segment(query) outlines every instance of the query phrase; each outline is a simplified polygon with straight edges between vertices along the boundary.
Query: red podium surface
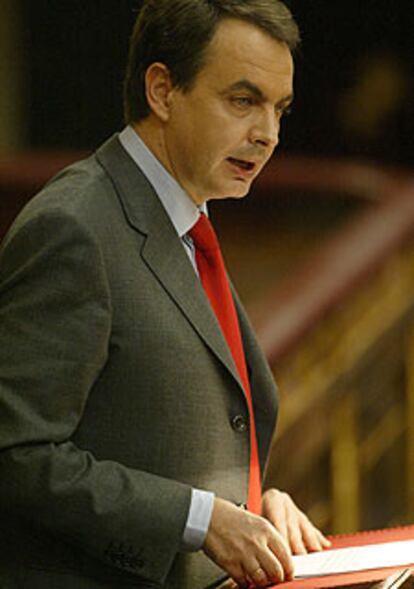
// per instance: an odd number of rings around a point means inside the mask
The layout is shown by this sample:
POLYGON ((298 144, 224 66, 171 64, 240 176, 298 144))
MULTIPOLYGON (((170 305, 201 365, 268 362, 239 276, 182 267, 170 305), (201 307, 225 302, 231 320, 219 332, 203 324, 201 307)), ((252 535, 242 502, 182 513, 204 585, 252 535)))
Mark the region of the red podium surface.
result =
MULTIPOLYGON (((366 583, 372 583, 381 581, 393 573, 403 569, 411 568, 412 575, 414 572, 414 553, 411 566, 402 565, 398 567, 377 569, 337 575, 332 575, 302 579, 292 581, 273 586, 273 589, 313 589, 333 587, 348 587, 354 585, 362 585, 366 583)), ((330 537, 332 544, 332 549, 400 541, 414 539, 414 525, 403 527, 372 531, 361 532, 354 534, 339 535, 330 537)))

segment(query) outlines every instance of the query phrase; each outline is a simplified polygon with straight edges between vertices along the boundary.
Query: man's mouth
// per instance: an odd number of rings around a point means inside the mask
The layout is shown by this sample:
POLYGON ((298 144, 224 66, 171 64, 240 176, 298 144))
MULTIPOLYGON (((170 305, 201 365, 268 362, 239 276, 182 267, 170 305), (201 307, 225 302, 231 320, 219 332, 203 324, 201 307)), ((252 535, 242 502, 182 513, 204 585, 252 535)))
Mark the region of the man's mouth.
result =
POLYGON ((233 165, 244 171, 249 172, 253 172, 256 167, 256 163, 251 161, 238 159, 236 158, 230 157, 226 159, 233 165))

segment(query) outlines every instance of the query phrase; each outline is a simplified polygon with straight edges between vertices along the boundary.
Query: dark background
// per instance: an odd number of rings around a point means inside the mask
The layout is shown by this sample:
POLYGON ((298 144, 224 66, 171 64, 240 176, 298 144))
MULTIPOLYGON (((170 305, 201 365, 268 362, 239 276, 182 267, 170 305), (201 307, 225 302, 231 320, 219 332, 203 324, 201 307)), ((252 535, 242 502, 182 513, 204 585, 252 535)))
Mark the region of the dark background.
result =
MULTIPOLYGON (((293 114, 285 121, 281 151, 292 153, 356 157, 411 166, 414 162, 413 146, 414 120, 414 10, 409 0, 290 0, 289 4, 299 22, 303 39, 301 51, 297 58, 296 99, 293 114), (366 122, 376 110, 380 110, 366 130, 366 122), (369 81, 374 69, 380 86, 369 81), (358 119, 356 124, 349 124, 349 117, 358 119), (381 107, 385 95, 392 97, 381 107)), ((52 3, 48 0, 22 0, 23 20, 23 45, 26 79, 25 104, 29 147, 92 149, 123 125, 122 108, 122 86, 129 36, 141 2, 134 0, 60 0, 52 3)))

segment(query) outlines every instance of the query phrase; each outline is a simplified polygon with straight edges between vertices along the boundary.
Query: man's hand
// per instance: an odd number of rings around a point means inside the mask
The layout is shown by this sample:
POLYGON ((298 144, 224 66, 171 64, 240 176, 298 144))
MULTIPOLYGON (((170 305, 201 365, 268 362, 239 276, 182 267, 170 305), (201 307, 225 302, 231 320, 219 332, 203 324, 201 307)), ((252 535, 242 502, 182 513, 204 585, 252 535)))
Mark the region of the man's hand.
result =
POLYGON ((207 555, 230 575, 241 587, 251 585, 261 587, 293 578, 293 564, 289 548, 281 533, 266 519, 243 510, 229 502, 216 497, 209 528, 203 549, 207 555))
POLYGON ((289 495, 276 489, 271 489, 264 493, 262 501, 262 516, 272 523, 274 527, 278 530, 290 548, 292 554, 303 554, 310 551, 319 551, 324 549, 330 547, 331 543, 310 521, 307 517, 295 504, 289 495))

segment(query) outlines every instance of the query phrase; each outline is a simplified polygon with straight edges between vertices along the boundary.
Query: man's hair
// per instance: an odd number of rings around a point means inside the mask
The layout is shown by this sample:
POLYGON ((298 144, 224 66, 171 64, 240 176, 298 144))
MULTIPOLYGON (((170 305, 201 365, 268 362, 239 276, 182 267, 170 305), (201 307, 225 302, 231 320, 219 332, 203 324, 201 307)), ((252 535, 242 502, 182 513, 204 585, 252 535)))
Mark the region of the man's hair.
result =
POLYGON ((191 89, 197 75, 205 62, 206 51, 222 19, 235 18, 252 24, 260 28, 276 40, 286 44, 293 53, 300 41, 299 30, 289 9, 279 0, 144 0, 131 37, 128 63, 124 86, 124 115, 127 123, 136 122, 145 118, 150 114, 150 108, 146 99, 145 82, 146 71, 152 63, 161 62, 168 67, 173 85, 185 92, 191 89))

